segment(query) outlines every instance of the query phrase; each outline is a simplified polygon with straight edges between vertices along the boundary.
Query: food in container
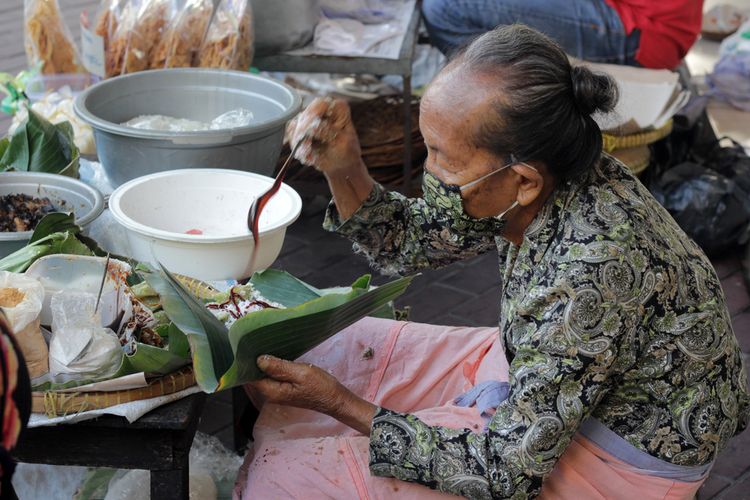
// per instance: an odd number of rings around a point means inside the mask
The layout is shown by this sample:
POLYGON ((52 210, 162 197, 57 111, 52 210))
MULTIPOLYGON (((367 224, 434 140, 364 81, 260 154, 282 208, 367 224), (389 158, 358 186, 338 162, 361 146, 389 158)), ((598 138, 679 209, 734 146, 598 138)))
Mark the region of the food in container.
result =
POLYGON ((122 125, 138 129, 180 132, 187 132, 230 129, 249 126, 253 119, 253 115, 251 111, 243 108, 227 111, 210 122, 202 122, 195 120, 171 117, 160 115, 141 115, 122 123, 122 125))
POLYGON ((234 168, 272 175, 280 153, 285 125, 299 110, 300 98, 294 90, 280 82, 246 72, 185 68, 140 72, 102 81, 88 88, 75 99, 75 112, 93 127, 97 145, 97 154, 106 173, 113 186, 150 173, 180 168, 234 168), (203 132, 171 132, 135 129, 120 124, 138 115, 155 114, 205 121, 238 107, 252 110, 254 119, 247 127, 203 132))
POLYGON ((102 38, 105 54, 105 76, 114 76, 117 64, 113 56, 112 39, 118 31, 120 15, 120 11, 123 4, 130 0, 102 0, 97 19, 94 32, 102 38))
POLYGON ((192 67, 203 41, 213 13, 214 5, 212 0, 171 0, 171 20, 158 45, 151 63, 151 69, 186 67, 192 67))
POLYGON ((46 74, 69 73, 79 73, 83 71, 73 40, 60 15, 60 10, 57 0, 25 0, 24 4, 25 26, 25 46, 29 65, 33 67, 40 65, 42 73, 46 74))
POLYGON ((110 0, 97 23, 96 33, 103 37, 105 49, 105 76, 116 76, 123 73, 130 35, 135 26, 139 6, 136 2, 129 0, 110 0))
POLYGON ((251 7, 248 0, 221 0, 218 6, 199 53, 197 66, 211 68, 233 69, 247 71, 250 67, 253 55, 253 39, 251 7))
POLYGON ((39 281, 23 274, 0 271, 0 308, 5 315, 11 327, 14 331, 15 338, 23 354, 31 379, 35 378, 49 372, 48 357, 48 348, 41 331, 40 322, 40 317, 44 296, 44 289, 39 281))
POLYGON ((127 45, 123 64, 122 73, 129 73, 148 69, 149 65, 167 22, 168 0, 143 0, 139 2, 132 2, 137 9, 133 24, 128 34, 127 45))
MULTIPOLYGON (((48 197, 57 211, 71 212, 76 224, 85 228, 101 214, 104 209, 104 202, 102 194, 94 188, 78 180, 62 175, 34 172, 0 172, 0 196, 11 194, 21 193, 36 197, 48 197)), ((76 237, 71 233, 65 238, 53 241, 49 240, 37 241, 33 248, 28 249, 27 258, 15 253, 26 247, 33 232, 29 231, 19 232, 0 232, 0 269, 19 272, 23 271, 29 265, 24 263, 31 256, 47 253, 63 240, 70 241, 76 237)), ((56 213, 46 216, 56 220, 66 219, 65 214, 56 213)))
POLYGON ((51 201, 45 197, 40 198, 21 193, 0 196, 0 232, 20 232, 33 230, 42 218, 47 214, 54 211, 51 201))

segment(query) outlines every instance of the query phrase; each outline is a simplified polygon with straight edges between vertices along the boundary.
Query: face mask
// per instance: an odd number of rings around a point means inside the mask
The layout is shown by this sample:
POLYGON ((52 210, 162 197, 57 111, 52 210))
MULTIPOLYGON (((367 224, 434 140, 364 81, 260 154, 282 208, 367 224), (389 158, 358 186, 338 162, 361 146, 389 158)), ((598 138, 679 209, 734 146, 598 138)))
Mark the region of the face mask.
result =
POLYGON ((472 217, 465 212, 461 193, 483 181, 489 177, 514 165, 520 163, 511 156, 511 162, 502 167, 461 186, 446 184, 429 172, 425 170, 423 177, 423 198, 426 204, 430 208, 437 219, 450 221, 454 229, 463 231, 470 230, 481 232, 490 231, 500 233, 506 224, 504 217, 507 213, 518 205, 518 201, 496 216, 478 219, 472 217))

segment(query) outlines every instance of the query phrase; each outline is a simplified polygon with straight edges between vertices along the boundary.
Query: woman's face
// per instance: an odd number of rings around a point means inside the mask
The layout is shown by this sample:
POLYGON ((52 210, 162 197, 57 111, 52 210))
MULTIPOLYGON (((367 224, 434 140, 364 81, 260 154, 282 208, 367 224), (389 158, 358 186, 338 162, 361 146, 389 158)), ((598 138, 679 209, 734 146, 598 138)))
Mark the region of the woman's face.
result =
MULTIPOLYGON (((461 65, 446 67, 430 85, 423 97, 420 109, 420 126, 428 152, 425 169, 447 184, 463 185, 504 166, 506 159, 497 156, 489 150, 475 146, 472 140, 476 135, 494 101, 500 97, 500 91, 492 86, 488 79, 462 71, 461 65)), ((516 202, 518 181, 512 169, 507 169, 484 180, 462 192, 464 209, 471 216, 477 218, 496 216, 516 202)))

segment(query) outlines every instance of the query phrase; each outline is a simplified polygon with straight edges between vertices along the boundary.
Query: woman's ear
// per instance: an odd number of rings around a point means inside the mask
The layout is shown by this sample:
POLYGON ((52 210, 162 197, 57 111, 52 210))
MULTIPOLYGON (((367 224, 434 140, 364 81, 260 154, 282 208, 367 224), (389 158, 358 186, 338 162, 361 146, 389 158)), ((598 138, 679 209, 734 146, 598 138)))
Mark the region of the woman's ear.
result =
POLYGON ((547 180, 541 172, 541 167, 533 166, 526 163, 518 163, 510 167, 518 176, 518 187, 517 200, 520 206, 529 206, 535 201, 544 193, 547 180))

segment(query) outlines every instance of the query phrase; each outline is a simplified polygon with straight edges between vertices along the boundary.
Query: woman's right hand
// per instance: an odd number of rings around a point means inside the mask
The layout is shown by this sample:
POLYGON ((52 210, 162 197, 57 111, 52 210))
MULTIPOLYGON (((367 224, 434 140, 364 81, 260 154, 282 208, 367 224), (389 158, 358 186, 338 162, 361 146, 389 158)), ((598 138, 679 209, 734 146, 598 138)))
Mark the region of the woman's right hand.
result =
POLYGON ((302 163, 314 167, 329 177, 341 174, 346 175, 347 171, 355 170, 361 166, 361 152, 359 140, 351 118, 349 106, 345 101, 328 97, 317 98, 289 124, 287 131, 292 149, 298 143, 300 143, 294 157, 302 163))

